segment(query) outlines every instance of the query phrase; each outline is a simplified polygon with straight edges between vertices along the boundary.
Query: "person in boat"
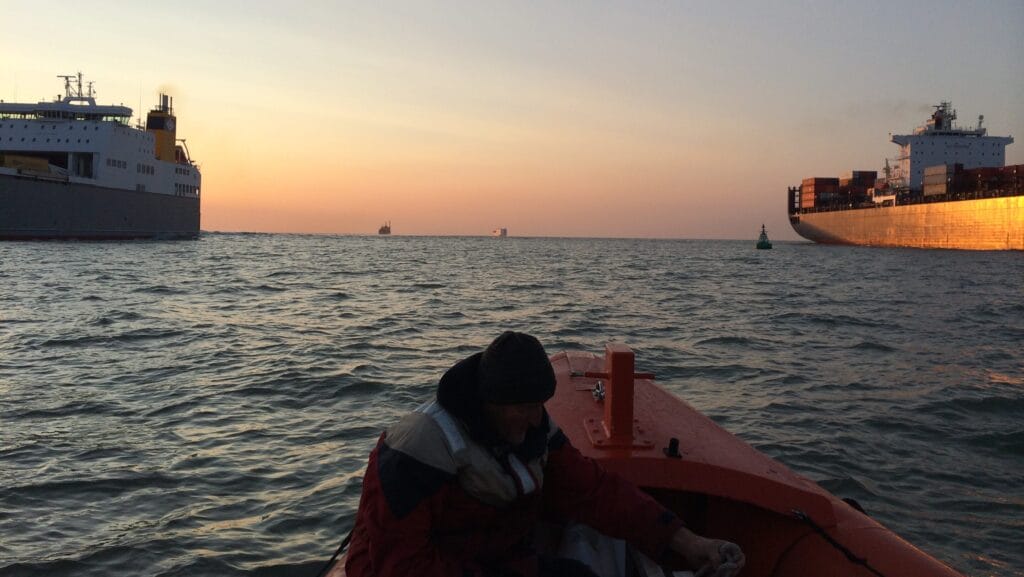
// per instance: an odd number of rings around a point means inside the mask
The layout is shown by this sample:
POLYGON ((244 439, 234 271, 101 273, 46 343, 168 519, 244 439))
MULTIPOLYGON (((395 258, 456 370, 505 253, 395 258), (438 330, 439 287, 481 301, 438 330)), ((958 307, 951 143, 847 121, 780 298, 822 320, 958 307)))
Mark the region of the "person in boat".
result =
POLYGON ((440 379, 436 399, 401 419, 381 436, 369 458, 359 507, 344 568, 348 577, 444 576, 449 577, 565 577, 597 575, 585 563, 545 551, 540 538, 545 528, 572 522, 584 524, 607 536, 623 540, 657 562, 666 562, 672 554, 680 555, 697 573, 725 577, 736 574, 745 562, 742 552, 734 543, 702 537, 686 529, 682 520, 632 484, 581 455, 544 410, 544 403, 554 394, 556 378, 546 353, 538 339, 524 333, 504 332, 485 349, 455 364, 440 379))

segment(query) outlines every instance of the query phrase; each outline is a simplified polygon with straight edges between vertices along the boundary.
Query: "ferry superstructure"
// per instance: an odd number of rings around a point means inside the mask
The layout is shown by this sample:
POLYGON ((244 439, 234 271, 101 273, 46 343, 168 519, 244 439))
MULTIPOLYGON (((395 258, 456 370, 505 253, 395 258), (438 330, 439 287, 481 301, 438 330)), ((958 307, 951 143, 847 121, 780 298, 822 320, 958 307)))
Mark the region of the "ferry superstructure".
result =
POLYGON ((800 186, 788 188, 787 208, 791 225, 799 235, 819 243, 898 247, 992 250, 1024 250, 1024 165, 1005 166, 1005 148, 1015 140, 1010 136, 991 136, 982 125, 984 119, 981 115, 975 128, 960 128, 955 125, 956 113, 949 102, 941 102, 927 122, 909 134, 892 135, 890 140, 900 148, 892 164, 887 159, 882 178, 874 171, 852 171, 839 178, 821 177, 805 178, 800 186))
POLYGON ((83 87, 82 74, 64 76, 65 94, 51 102, 25 103, 0 103, 0 239, 80 239, 197 238, 200 224, 201 172, 189 155, 183 140, 177 140, 172 98, 161 93, 159 105, 148 113, 144 126, 131 126, 132 108, 97 104, 91 82, 83 87))

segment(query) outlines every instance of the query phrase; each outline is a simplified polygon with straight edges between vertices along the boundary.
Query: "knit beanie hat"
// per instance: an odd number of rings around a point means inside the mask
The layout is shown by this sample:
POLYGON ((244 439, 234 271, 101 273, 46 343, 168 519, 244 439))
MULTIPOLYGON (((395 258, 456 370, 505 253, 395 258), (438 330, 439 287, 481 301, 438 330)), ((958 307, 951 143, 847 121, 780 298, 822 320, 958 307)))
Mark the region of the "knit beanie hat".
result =
POLYGON ((478 374, 478 393, 481 400, 496 404, 510 404, 544 402, 553 396, 556 382, 555 376, 548 357, 543 347, 535 337, 522 333, 506 331, 494 340, 483 352, 479 363, 478 374))

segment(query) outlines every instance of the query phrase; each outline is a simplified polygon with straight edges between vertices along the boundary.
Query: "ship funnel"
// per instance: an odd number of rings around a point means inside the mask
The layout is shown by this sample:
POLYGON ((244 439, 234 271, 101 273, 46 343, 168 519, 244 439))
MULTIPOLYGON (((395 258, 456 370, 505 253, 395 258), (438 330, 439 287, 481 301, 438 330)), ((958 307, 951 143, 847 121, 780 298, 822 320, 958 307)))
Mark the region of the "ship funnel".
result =
POLYGON ((146 129, 154 135, 155 143, 155 158, 173 163, 176 159, 176 129, 172 106, 173 102, 171 97, 161 92, 158 106, 147 114, 146 129))

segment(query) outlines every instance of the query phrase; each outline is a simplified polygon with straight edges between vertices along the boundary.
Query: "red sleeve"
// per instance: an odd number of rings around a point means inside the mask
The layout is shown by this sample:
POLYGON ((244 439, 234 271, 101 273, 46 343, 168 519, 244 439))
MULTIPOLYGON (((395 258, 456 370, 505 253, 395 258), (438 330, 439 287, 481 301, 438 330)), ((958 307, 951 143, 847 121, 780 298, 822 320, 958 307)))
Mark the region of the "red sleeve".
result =
POLYGON ((546 509, 566 518, 584 523, 609 536, 625 540, 653 559, 662 559, 666 553, 672 536, 684 524, 678 517, 627 480, 602 468, 593 460, 584 456, 559 432, 553 440, 545 470, 544 493, 546 509))
POLYGON ((430 539, 434 501, 441 498, 444 485, 433 472, 417 469, 417 462, 389 448, 381 441, 371 454, 366 472, 354 536, 353 548, 346 569, 349 575, 373 575, 377 577, 405 577, 411 575, 427 577, 477 577, 482 575, 479 567, 467 559, 444 558, 430 539))

